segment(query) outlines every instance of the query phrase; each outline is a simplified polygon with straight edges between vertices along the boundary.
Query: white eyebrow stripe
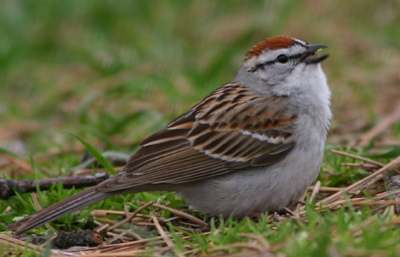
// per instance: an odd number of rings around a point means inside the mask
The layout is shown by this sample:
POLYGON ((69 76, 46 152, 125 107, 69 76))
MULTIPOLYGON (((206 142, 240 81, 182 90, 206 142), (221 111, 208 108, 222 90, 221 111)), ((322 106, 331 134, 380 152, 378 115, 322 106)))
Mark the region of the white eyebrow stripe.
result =
POLYGON ((308 43, 299 39, 294 39, 294 43, 297 44, 298 44, 304 47, 307 47, 308 43))

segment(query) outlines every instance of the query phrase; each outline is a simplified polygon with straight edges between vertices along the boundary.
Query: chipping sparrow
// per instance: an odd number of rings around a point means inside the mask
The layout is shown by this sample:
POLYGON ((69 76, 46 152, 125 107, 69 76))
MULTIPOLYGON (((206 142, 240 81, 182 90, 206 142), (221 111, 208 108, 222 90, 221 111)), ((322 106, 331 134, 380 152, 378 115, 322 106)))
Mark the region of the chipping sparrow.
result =
POLYGON ((242 217, 254 211, 263 212, 281 209, 290 203, 295 203, 316 178, 320 170, 329 123, 332 116, 330 109, 330 93, 325 76, 320 64, 328 55, 317 56, 314 52, 326 46, 308 44, 307 42, 287 36, 279 36, 267 39, 257 44, 248 52, 244 62, 235 78, 207 96, 188 111, 173 121, 162 130, 150 136, 141 143, 141 148, 131 156, 122 172, 97 185, 42 210, 10 226, 19 234, 62 216, 118 194, 136 193, 143 191, 176 191, 196 208, 203 212, 227 216, 233 213, 235 217, 242 217))

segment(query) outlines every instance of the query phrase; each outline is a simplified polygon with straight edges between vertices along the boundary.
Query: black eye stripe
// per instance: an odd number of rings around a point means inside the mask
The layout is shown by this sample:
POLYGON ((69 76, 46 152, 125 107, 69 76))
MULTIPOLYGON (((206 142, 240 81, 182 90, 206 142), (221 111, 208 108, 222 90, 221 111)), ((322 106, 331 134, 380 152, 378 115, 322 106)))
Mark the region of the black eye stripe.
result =
MULTIPOLYGON (((276 58, 275 60, 269 61, 262 63, 257 64, 254 68, 250 69, 249 72, 254 72, 261 68, 262 69, 264 69, 265 66, 273 64, 277 62, 279 63, 279 62, 276 58)), ((294 54, 296 55, 292 55, 288 56, 289 61, 290 60, 295 59, 301 59, 299 58, 303 55, 301 54, 294 54)))
MULTIPOLYGON (((293 55, 287 56, 289 60, 295 59, 299 59, 302 55, 303 54, 297 54, 293 55)), ((276 59, 272 61, 269 61, 265 62, 261 65, 269 65, 273 64, 277 62, 280 62, 276 59)))
POLYGON ((301 54, 297 54, 295 55, 289 56, 289 59, 298 59, 303 55, 301 54))

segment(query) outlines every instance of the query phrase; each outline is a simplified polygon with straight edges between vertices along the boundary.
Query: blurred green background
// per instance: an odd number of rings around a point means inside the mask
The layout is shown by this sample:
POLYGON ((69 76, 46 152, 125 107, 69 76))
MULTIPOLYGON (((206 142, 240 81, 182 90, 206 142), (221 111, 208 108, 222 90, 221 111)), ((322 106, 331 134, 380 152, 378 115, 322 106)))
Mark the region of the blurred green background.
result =
MULTIPOLYGON (((355 162, 351 159, 331 154, 328 149, 355 146, 375 126, 381 123, 384 118, 400 111, 400 0, 346 0, 199 1, 123 1, 39 0, 33 1, 1 0, 0 5, 0 147, 17 154, 17 158, 0 154, 0 175, 10 179, 26 179, 65 176, 80 163, 79 156, 86 150, 78 140, 66 132, 70 132, 85 140, 101 152, 111 150, 120 152, 133 153, 141 139, 161 128, 216 88, 233 79, 241 64, 247 51, 255 44, 270 36, 287 35, 303 39, 311 43, 327 45, 330 56, 323 64, 332 92, 332 109, 334 114, 325 157, 320 178, 323 186, 346 186, 369 174, 368 170, 342 166, 342 162, 355 162)), ((350 256, 373 256, 372 249, 381 247, 387 252, 375 252, 375 256, 399 256, 398 242, 399 234, 398 225, 387 224, 385 216, 377 218, 367 211, 360 212, 344 206, 340 211, 325 215, 308 211, 307 221, 296 224, 290 219, 274 228, 267 222, 254 223, 244 220, 240 225, 228 221, 229 233, 212 234, 201 242, 197 233, 191 240, 205 249, 218 245, 240 242, 237 238, 240 233, 254 233, 260 225, 259 233, 276 247, 290 256, 327 256, 340 256, 333 249, 339 249, 341 253, 351 252, 350 256), (363 228, 363 233, 354 232, 356 227, 363 228), (371 218, 379 221, 371 223, 371 218)), ((122 210, 126 204, 133 209, 138 209, 138 201, 159 201, 172 203, 173 209, 184 203, 173 194, 144 193, 114 197, 90 208, 122 210)), ((39 206, 27 194, 22 197, 12 197, 6 201, 0 201, 0 232, 17 216, 34 213, 39 206)), ((397 119, 374 141, 387 148, 400 143, 400 123, 397 119)), ((72 194, 74 190, 66 191, 57 186, 52 190, 36 194, 41 207, 47 206, 72 194)), ((87 223, 71 214, 51 224, 58 228, 70 230, 87 223)), ((47 233, 43 227, 33 233, 47 233)))
MULTIPOLYGON (((77 140, 62 131, 70 131, 102 149, 113 149, 132 152, 138 140, 164 126, 169 121, 186 110, 211 91, 232 79, 240 66, 246 52, 256 43, 268 37, 279 35, 289 35, 303 39, 311 43, 328 45, 329 58, 323 63, 333 93, 332 108, 335 115, 329 139, 333 143, 347 144, 398 107, 400 96, 400 0, 375 1, 371 0, 339 1, 334 0, 272 1, 84 1, 77 0, 61 1, 42 0, 38 1, 2 0, 0 6, 0 145, 23 156, 78 145, 77 140)), ((399 133, 397 128, 388 137, 398 141, 399 133)))

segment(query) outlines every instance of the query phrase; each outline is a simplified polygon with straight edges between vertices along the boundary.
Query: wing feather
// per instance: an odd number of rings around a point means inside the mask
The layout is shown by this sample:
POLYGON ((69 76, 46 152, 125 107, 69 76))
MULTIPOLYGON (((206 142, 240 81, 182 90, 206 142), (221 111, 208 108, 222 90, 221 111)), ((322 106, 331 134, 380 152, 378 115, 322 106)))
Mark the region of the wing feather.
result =
POLYGON ((295 125, 298 118, 298 111, 288 97, 278 97, 262 95, 236 82, 231 82, 213 92, 187 112, 173 121, 164 129, 150 136, 141 143, 141 147, 128 161, 123 172, 98 185, 97 190, 105 192, 124 190, 137 186, 184 183, 208 178, 225 174, 249 167, 269 165, 281 159, 289 153, 295 145, 295 125))

